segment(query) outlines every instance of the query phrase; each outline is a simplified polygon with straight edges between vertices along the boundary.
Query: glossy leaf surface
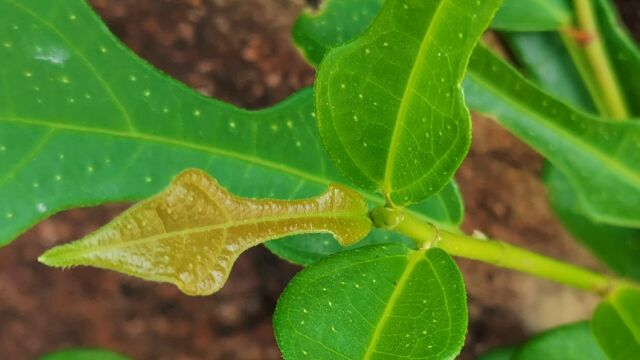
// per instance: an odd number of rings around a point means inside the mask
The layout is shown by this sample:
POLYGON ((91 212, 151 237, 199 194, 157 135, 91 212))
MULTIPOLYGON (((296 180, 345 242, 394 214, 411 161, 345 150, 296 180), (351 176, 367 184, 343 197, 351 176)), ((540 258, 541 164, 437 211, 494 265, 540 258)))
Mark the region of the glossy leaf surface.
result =
POLYGON ((608 121, 597 118, 578 111, 553 98, 520 75, 517 71, 483 47, 478 47, 471 60, 465 86, 469 107, 495 117, 499 123, 545 156, 567 176, 578 194, 581 208, 593 219, 607 223, 631 227, 640 227, 640 214, 637 210, 640 203, 640 150, 640 123, 608 121))
POLYGON ((518 31, 545 31, 556 30, 571 25, 573 21, 573 15, 570 0, 505 0, 502 6, 496 15, 492 23, 492 28, 499 30, 518 31))
POLYGON ((371 191, 380 190, 394 205, 405 205, 420 201, 439 191, 448 182, 466 154, 470 143, 470 118, 460 90, 460 86, 470 54, 502 0, 477 1, 473 0, 454 1, 388 0, 370 27, 355 40, 331 50, 323 60, 319 68, 316 86, 316 99, 318 123, 324 142, 338 168, 355 183, 371 191))
POLYGON ((128 360, 129 358, 115 353, 104 350, 94 349, 71 349, 59 351, 42 356, 37 359, 41 360, 128 360))
POLYGON ((599 305, 594 313, 592 321, 592 329, 598 341, 611 360, 624 360, 637 358, 640 354, 640 290, 636 288, 621 288, 616 291, 606 300, 599 305))
POLYGON ((343 186, 330 186, 326 193, 318 197, 305 200, 255 200, 237 197, 229 193, 207 174, 199 170, 187 170, 178 176, 167 190, 134 206, 115 219, 111 223, 79 241, 54 248, 42 255, 39 260, 47 265, 59 267, 86 265, 110 269, 150 280, 173 283, 188 295, 206 295, 214 293, 224 285, 233 264, 239 255, 247 249, 272 239, 294 234, 326 232, 332 234, 342 245, 350 245, 364 238, 371 229, 366 201, 357 193, 343 186))
MULTIPOLYGON (((252 197, 303 198, 323 192, 330 183, 346 182, 332 165, 322 146, 315 124, 312 91, 305 90, 273 108, 257 111, 246 111, 203 96, 162 74, 135 56, 114 37, 84 1, 22 1, 0 0, 0 175, 0 245, 5 245, 34 223, 60 210, 109 202, 141 200, 159 191, 178 173, 187 167, 197 167, 216 174, 217 180, 235 194, 252 197)), ((415 207, 414 211, 446 226, 456 226, 461 220, 461 201, 457 195, 441 198, 437 195, 415 207)), ((383 242, 386 235, 375 229, 365 242, 383 242)), ((296 256, 274 243, 270 247, 283 257, 296 256)), ((365 193, 367 200, 374 204, 384 203, 381 196, 365 193)), ((328 243, 333 249, 340 248, 332 238, 328 243)), ((310 249, 313 256, 319 257, 323 254, 310 249)), ((295 263, 306 260, 293 257, 295 263)))
POLYGON ((514 360, 590 360, 607 360, 607 357, 599 346, 587 322, 582 322, 563 326, 545 332, 533 338, 519 348, 512 358, 514 360))
POLYGON ((463 345, 467 322, 467 311, 464 284, 457 266, 446 253, 438 249, 423 251, 412 251, 401 245, 384 245, 361 248, 325 259, 306 268, 292 280, 279 300, 274 317, 274 324, 277 341, 285 359, 454 359, 463 345))

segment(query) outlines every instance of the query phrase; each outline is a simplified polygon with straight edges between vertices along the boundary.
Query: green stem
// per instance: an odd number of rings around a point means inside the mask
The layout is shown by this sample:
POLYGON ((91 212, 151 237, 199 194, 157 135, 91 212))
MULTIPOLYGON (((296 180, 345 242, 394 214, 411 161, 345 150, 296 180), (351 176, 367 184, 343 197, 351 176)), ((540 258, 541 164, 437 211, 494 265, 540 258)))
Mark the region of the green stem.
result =
POLYGON ((401 210, 374 210, 373 217, 376 224, 382 223, 393 226, 393 229, 414 240, 419 247, 424 249, 435 247, 440 248, 452 255, 489 263, 499 267, 516 270, 604 296, 610 292, 614 286, 624 283, 623 281, 551 258, 496 240, 487 240, 441 230, 431 224, 424 222, 401 210))
POLYGON ((578 72, 584 83, 599 114, 604 115, 608 114, 608 109, 604 101, 602 93, 589 62, 586 57, 582 47, 570 33, 566 31, 560 31, 559 34, 563 43, 569 54, 578 72))
POLYGON ((591 71, 599 88, 599 93, 606 109, 604 114, 614 119, 624 119, 629 117, 629 112, 615 74, 612 68, 601 37, 598 28, 592 4, 592 0, 574 0, 574 5, 576 13, 577 23, 579 30, 592 37, 587 44, 583 45, 584 54, 591 67, 591 71))

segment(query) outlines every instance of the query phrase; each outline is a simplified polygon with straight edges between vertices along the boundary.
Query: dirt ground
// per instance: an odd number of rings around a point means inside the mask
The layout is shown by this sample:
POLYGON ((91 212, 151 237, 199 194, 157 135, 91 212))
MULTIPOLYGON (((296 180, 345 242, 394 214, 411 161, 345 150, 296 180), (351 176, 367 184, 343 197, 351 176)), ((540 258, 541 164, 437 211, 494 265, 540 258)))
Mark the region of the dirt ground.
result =
MULTIPOLYGON (((236 359, 259 360, 280 359, 271 327, 271 317, 278 295, 299 268, 279 260, 262 247, 253 249, 240 258, 225 288, 213 297, 199 298, 186 297, 171 286, 145 282, 110 272, 87 268, 60 271, 42 266, 34 260, 45 249, 55 244, 78 238, 103 224, 124 209, 127 205, 109 205, 96 208, 67 211, 41 223, 0 253, 0 358, 13 360, 32 359, 41 354, 65 347, 99 347, 115 350, 139 360, 236 359)), ((304 4, 304 0, 92 0, 94 5, 116 35, 143 57, 161 69, 205 94, 248 108, 260 108, 278 102, 297 89, 312 84, 314 74, 289 42, 291 23, 304 4)), ((551 214, 539 176, 542 164, 541 158, 490 120, 474 117, 474 146, 457 177, 466 202, 465 230, 481 229, 485 234, 582 265, 600 267, 588 253, 577 246, 551 214)), ((587 317, 596 302, 593 298, 544 281, 470 261, 459 261, 467 282, 471 314, 468 343, 461 358, 467 359, 497 345, 517 344, 533 333, 553 325, 587 317)), ((636 34, 640 33, 640 5, 634 0, 619 1, 624 8, 623 16, 636 34)))

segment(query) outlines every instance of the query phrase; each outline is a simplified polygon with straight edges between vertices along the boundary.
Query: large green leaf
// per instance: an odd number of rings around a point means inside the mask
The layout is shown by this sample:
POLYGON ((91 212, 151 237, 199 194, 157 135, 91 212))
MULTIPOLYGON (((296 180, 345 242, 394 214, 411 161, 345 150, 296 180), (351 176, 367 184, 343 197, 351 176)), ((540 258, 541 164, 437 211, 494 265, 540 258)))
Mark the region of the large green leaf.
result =
MULTIPOLYGON (((640 213, 636 210, 640 200, 640 170, 637 165, 640 130, 633 124, 618 124, 585 115, 544 93, 528 82, 513 69, 480 47, 474 53, 477 61, 471 63, 465 85, 467 103, 481 111, 497 115, 500 122, 549 158, 569 175, 573 185, 579 193, 583 209, 590 217, 602 222, 637 227, 640 222, 640 213)), ((575 94, 567 100, 582 108, 592 110, 591 102, 583 97, 586 91, 573 82, 578 75, 565 53, 560 65, 552 62, 553 54, 563 50, 557 35, 530 35, 513 36, 519 44, 515 50, 521 55, 525 46, 530 46, 540 50, 540 54, 530 51, 524 61, 534 64, 539 71, 534 77, 551 85, 558 95, 575 94)), ((300 47, 313 46, 317 49, 326 49, 339 44, 368 26, 373 17, 370 13, 368 22, 363 15, 356 17, 360 28, 342 26, 356 13, 357 3, 347 0, 332 0, 326 6, 341 4, 339 16, 306 19, 307 23, 316 20, 315 26, 299 27, 294 32, 308 32, 308 34, 295 34, 294 38, 300 47)), ((374 0, 369 0, 364 3, 374 6, 374 0)))
POLYGON ((316 86, 316 99, 318 123, 324 142, 338 168, 358 185, 369 190, 381 190, 392 204, 401 205, 415 203, 439 191, 450 179, 467 153, 471 138, 469 113, 464 103, 460 86, 470 54, 502 0, 466 0, 458 1, 388 0, 368 30, 351 42, 331 50, 324 58, 319 68, 316 86))
POLYGON ((189 169, 177 176, 169 187, 162 192, 133 206, 105 226, 80 240, 50 249, 37 259, 44 264, 64 268, 81 265, 113 270, 148 280, 172 283, 187 295, 211 295, 223 287, 237 258, 248 249, 269 240, 293 234, 331 233, 341 245, 350 245, 360 241, 371 231, 372 225, 366 202, 362 196, 348 187, 333 185, 323 194, 314 198, 299 200, 250 199, 236 196, 223 188, 212 178, 202 170, 189 169))
MULTIPOLYGON (((621 275, 640 280, 640 230, 595 223, 584 216, 574 190, 567 177, 556 168, 549 165, 545 167, 544 176, 552 206, 561 221, 572 234, 600 259, 621 275)), ((554 33, 508 33, 507 39, 518 59, 525 67, 529 76, 548 92, 561 99, 591 112, 595 111, 589 95, 558 35, 554 33)))
POLYGON ((599 305, 594 313, 592 324, 593 331, 598 341, 611 360, 620 360, 637 359, 640 355, 640 290, 637 288, 627 288, 618 289, 599 305))
MULTIPOLYGON (((38 220, 61 210, 110 202, 142 199, 164 188, 173 176, 187 167, 201 168, 212 174, 227 188, 237 194, 250 197, 303 198, 319 193, 331 182, 346 182, 333 167, 322 147, 313 117, 313 93, 309 90, 303 91, 275 107, 259 111, 246 111, 200 95, 157 71, 134 55, 113 36, 85 2, 80 0, 54 1, 22 1, 0 0, 0 175, 0 244, 5 245, 38 220)), ((460 199, 453 187, 445 197, 436 196, 416 206, 415 211, 447 226, 456 226, 461 220, 460 199)), ((302 263, 309 262, 273 243, 270 247, 281 255, 302 263)), ((376 230, 364 243, 384 241, 385 233, 376 230)), ((384 203, 380 196, 368 193, 364 196, 374 204, 384 203)), ((328 240, 335 251, 337 244, 332 240, 328 240)))
POLYGON ((279 300, 274 317, 274 324, 277 341, 285 359, 453 359, 459 352, 463 344, 467 326, 467 312, 464 285, 460 272, 452 259, 442 250, 414 251, 400 245, 383 245, 363 248, 343 253, 320 261, 306 268, 291 281, 279 300))
POLYGON ((605 355, 591 332, 588 321, 563 326, 549 330, 537 336, 521 346, 512 359, 519 360, 608 360, 607 356, 605 355))
POLYGON ((505 0, 503 5, 497 13, 492 23, 492 28, 500 30, 519 31, 543 31, 556 30, 571 25, 573 21, 573 14, 569 0, 505 0))
POLYGON ((39 357, 39 360, 128 360, 129 358, 115 353, 104 350, 96 349, 70 349, 66 350, 62 350, 39 357))
POLYGON ((470 107, 496 118, 498 122, 540 152, 565 174, 578 194, 581 208, 593 219, 607 223, 631 227, 640 227, 640 213, 637 208, 640 203, 640 145, 640 123, 602 120, 576 110, 549 95, 527 80, 514 69, 484 47, 478 47, 473 54, 465 84, 466 99, 470 107))

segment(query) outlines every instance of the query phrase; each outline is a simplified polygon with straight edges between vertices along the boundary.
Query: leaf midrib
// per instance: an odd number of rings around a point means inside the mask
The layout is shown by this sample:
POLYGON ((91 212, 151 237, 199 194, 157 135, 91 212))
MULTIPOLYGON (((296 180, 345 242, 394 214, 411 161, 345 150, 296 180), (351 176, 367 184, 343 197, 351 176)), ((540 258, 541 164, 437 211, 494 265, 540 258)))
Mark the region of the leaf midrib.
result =
POLYGON ((428 23, 428 26, 425 32, 417 55, 415 59, 403 94, 400 103, 396 120, 392 134, 386 161, 383 183, 383 190, 388 196, 393 192, 392 177, 395 165, 395 153, 398 146, 400 129, 404 128, 404 124, 412 97, 411 93, 415 90, 415 84, 418 80, 419 75, 422 71, 426 53, 428 52, 432 43, 430 40, 432 31, 437 27, 435 23, 440 18, 440 14, 449 0, 441 0, 428 23))
MULTIPOLYGON (((363 219, 363 213, 360 211, 328 211, 314 214, 303 213, 292 215, 268 216, 257 219, 253 219, 235 220, 206 226, 194 227, 158 234, 138 239, 80 249, 65 251, 61 257, 65 262, 78 256, 84 256, 125 247, 138 246, 167 239, 172 237, 192 235, 210 231, 221 230, 227 230, 248 225, 256 225, 274 222, 304 219, 320 219, 324 218, 331 219, 340 219, 344 218, 356 220, 363 219)), ((296 235, 306 233, 330 232, 326 229, 319 229, 317 230, 293 231, 287 235, 296 235)), ((268 241, 273 237, 261 237, 259 243, 268 241)), ((226 236, 223 236, 223 241, 227 241, 226 236)))
POLYGON ((425 259, 425 253, 422 251, 415 251, 409 256, 409 260, 406 265, 405 269, 397 283, 385 307, 375 328, 370 341, 366 349, 366 353, 363 355, 362 360, 370 360, 373 355, 376 351, 376 348, 380 340, 381 335, 389 320, 397 302, 409 280, 416 266, 420 261, 425 259))
MULTIPOLYGON (((69 131, 83 132, 93 134, 141 140, 191 149, 210 153, 214 155, 224 156, 251 163, 271 169, 315 183, 325 186, 339 182, 334 180, 318 176, 275 162, 237 152, 222 149, 210 146, 196 144, 183 141, 174 140, 164 137, 145 134, 138 132, 125 132, 106 129, 101 128, 99 129, 53 122, 49 122, 20 118, 12 118, 0 116, 0 121, 37 126, 49 127, 69 131)), ((413 215, 432 223, 438 224, 442 227, 451 230, 457 230, 457 227, 438 221, 426 216, 422 213, 409 209, 408 211, 413 215)), ((384 199, 368 192, 357 190, 366 200, 378 204, 384 204, 384 199)), ((437 194, 434 196, 441 196, 437 194)))

